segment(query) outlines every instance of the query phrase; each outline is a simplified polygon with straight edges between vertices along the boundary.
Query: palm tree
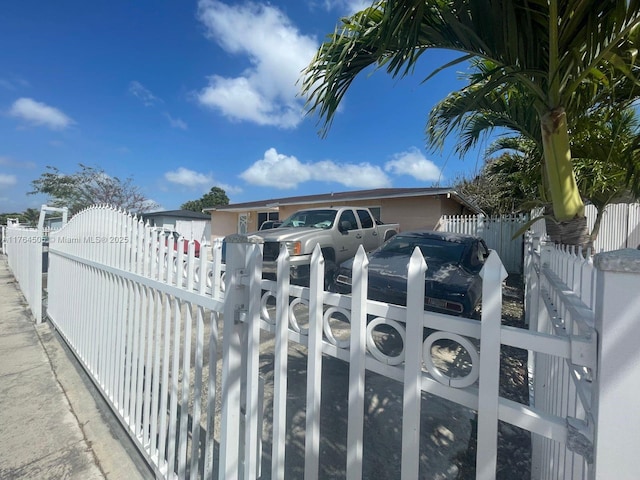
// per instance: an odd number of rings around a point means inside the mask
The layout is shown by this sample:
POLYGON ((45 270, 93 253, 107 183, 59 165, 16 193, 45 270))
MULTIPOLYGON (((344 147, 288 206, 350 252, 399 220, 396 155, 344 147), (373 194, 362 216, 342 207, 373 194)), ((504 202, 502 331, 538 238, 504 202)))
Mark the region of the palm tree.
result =
POLYGON ((594 225, 590 233, 592 243, 597 238, 605 207, 612 203, 626 201, 636 201, 640 196, 640 185, 637 180, 640 163, 640 155, 636 148, 640 141, 640 121, 634 108, 625 109, 601 109, 592 111, 585 117, 579 118, 573 129, 572 142, 573 160, 578 186, 583 195, 596 207, 597 213, 594 225))
MULTIPOLYGON (((488 61, 474 61, 472 73, 467 75, 468 86, 447 96, 431 110, 426 133, 432 144, 439 145, 452 130, 460 131, 456 148, 461 155, 477 144, 483 135, 497 128, 507 129, 490 146, 485 153, 488 160, 481 174, 495 178, 498 194, 510 199, 522 199, 528 192, 530 200, 538 200, 538 205, 548 203, 547 185, 541 168, 543 155, 542 137, 530 96, 513 86, 498 94, 492 92, 478 100, 476 92, 486 81, 486 77, 494 67, 488 61), (491 157, 499 152, 499 157, 491 157), (540 188, 532 188, 536 183, 540 188)), ((640 155, 635 146, 640 144, 640 125, 634 108, 612 108, 609 103, 600 103, 580 116, 574 116, 570 126, 572 161, 580 194, 596 207, 597 213, 594 226, 590 233, 590 243, 596 240, 605 206, 616 201, 636 199, 640 193, 639 171, 640 155)), ((558 225, 546 214, 547 231, 554 233, 558 225)), ((562 241, 562 231, 554 234, 562 241)))
POLYGON ((530 98, 540 126, 545 176, 553 207, 553 214, 564 234, 563 242, 573 244, 587 244, 588 232, 584 208, 572 167, 567 115, 581 115, 598 102, 631 102, 639 96, 635 88, 635 55, 639 38, 640 4, 638 0, 610 1, 588 0, 382 0, 372 6, 342 21, 342 25, 322 44, 313 60, 304 73, 302 89, 307 98, 307 110, 323 118, 325 134, 345 93, 357 75, 369 66, 384 68, 394 77, 410 74, 421 54, 430 49, 447 49, 462 53, 458 59, 434 70, 427 80, 444 68, 474 59, 484 59, 495 65, 475 91, 477 101, 488 95, 499 96, 513 88, 530 98))
POLYGON ((37 226, 39 219, 40 214, 40 210, 32 208, 28 208, 20 214, 20 216, 24 222, 32 226, 37 226))
MULTIPOLYGON (((640 195, 639 183, 636 179, 640 165, 640 156, 634 147, 640 143, 640 121, 634 108, 619 109, 599 108, 589 112, 571 125, 571 148, 578 187, 583 198, 593 204, 597 211, 594 225, 590 233, 590 244, 597 238, 605 207, 611 203, 637 200, 640 195)), ((492 178, 496 188, 494 194, 508 198, 537 200, 538 205, 545 205, 547 196, 544 189, 535 187, 544 185, 540 164, 542 153, 538 143, 521 134, 516 136, 507 136, 496 139, 485 152, 487 159, 481 174, 492 178)), ((484 123, 492 123, 491 111, 482 111, 486 117, 484 123)), ((475 113, 473 125, 479 124, 480 113, 475 113)), ((547 222, 547 230, 553 232, 554 222, 547 222)), ((479 132, 469 124, 470 132, 479 132)), ((530 208, 532 203, 528 202, 523 208, 530 208)))

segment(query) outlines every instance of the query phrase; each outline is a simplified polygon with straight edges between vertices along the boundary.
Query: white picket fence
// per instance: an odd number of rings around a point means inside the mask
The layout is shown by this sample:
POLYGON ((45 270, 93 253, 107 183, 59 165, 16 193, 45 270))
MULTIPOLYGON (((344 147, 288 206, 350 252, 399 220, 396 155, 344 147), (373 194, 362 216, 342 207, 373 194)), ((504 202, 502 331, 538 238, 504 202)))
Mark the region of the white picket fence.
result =
POLYGON ((441 218, 437 230, 478 236, 484 239, 488 247, 498 253, 508 273, 522 274, 524 234, 514 238, 515 234, 526 224, 527 217, 523 215, 508 215, 492 217, 487 217, 483 215, 458 215, 452 216, 446 215, 441 218))
POLYGON ((22 291, 37 324, 42 322, 42 287, 43 231, 32 228, 27 228, 16 225, 9 225, 3 228, 3 251, 8 257, 8 264, 22 291))
MULTIPOLYGON (((611 251, 626 248, 637 248, 640 244, 640 203, 627 204, 627 203, 606 205, 598 236, 594 244, 594 252, 600 252, 611 251)), ((544 220, 540 219, 531 226, 531 230, 535 236, 542 238, 546 235, 546 228, 544 220)), ((587 205, 585 211, 590 232, 593 228, 597 212, 593 205, 587 205)), ((540 211, 534 211, 531 215, 533 219, 536 215, 540 215, 540 211)))
POLYGON ((543 352, 534 353, 530 357, 530 369, 533 380, 532 405, 554 415, 566 416, 568 436, 565 448, 552 441, 533 435, 532 478, 637 478, 637 469, 632 459, 640 441, 637 432, 640 427, 640 417, 635 406, 640 389, 637 379, 640 374, 640 357, 634 344, 640 340, 638 329, 640 298, 637 294, 640 286, 640 251, 632 249, 601 253, 593 257, 588 253, 531 241, 528 245, 525 268, 528 281, 525 307, 531 331, 549 334, 570 339, 569 355, 564 361, 543 352), (609 441, 616 445, 616 449, 608 449, 609 441))
POLYGON ((570 356, 566 359, 540 352, 530 355, 529 367, 532 384, 531 404, 551 414, 567 417, 571 442, 576 454, 566 446, 562 447, 552 440, 534 435, 532 439, 532 479, 558 478, 577 479, 588 479, 589 466, 593 461, 594 425, 592 403, 592 384, 597 371, 597 334, 595 327, 593 306, 596 269, 592 266, 594 259, 548 245, 540 249, 537 240, 528 244, 526 263, 528 286, 526 312, 531 331, 571 339, 570 356))
MULTIPOLYGON (((532 478, 635 478, 635 455, 639 448, 640 415, 637 411, 640 331, 640 250, 612 252, 583 260, 573 252, 529 242, 526 257, 528 330, 502 325, 502 282, 507 274, 496 252, 492 252, 483 270, 483 304, 481 321, 423 311, 425 262, 417 249, 409 262, 407 308, 366 299, 368 258, 361 248, 354 261, 353 294, 349 296, 323 292, 323 259, 319 248, 313 254, 310 288, 289 285, 289 255, 284 247, 278 261, 278 282, 261 279, 262 246, 240 235, 226 238, 226 266, 221 265, 221 245, 217 243, 212 262, 195 257, 192 245, 187 255, 157 239, 152 230, 125 213, 106 207, 93 207, 75 216, 65 227, 51 235, 48 316, 82 364, 159 478, 326 478, 331 474, 353 479, 378 477, 382 465, 397 458, 401 479, 427 478, 424 438, 433 433, 422 429, 437 399, 477 413, 476 479, 496 477, 499 420, 532 433, 532 478), (390 440, 399 428, 399 446, 385 449, 389 458, 368 464, 371 433, 367 434, 366 421, 385 393, 368 391, 370 375, 374 374, 401 388, 398 399, 401 418, 393 418, 394 426, 375 434, 377 442, 390 440), (499 396, 500 347, 511 346, 529 351, 533 393, 529 406, 499 396), (434 362, 432 347, 442 339, 458 343, 467 363, 462 376, 448 373, 434 362), (347 407, 337 411, 331 408, 338 400, 327 396, 322 370, 339 361, 348 371, 344 387, 347 407), (326 441, 337 433, 325 429, 326 414, 345 416, 343 447, 326 441), (391 329, 403 340, 395 352, 386 351, 374 338, 381 325, 391 329), (302 409, 292 406, 302 391, 302 409)), ((26 250, 9 250, 9 258, 24 262, 26 250)))

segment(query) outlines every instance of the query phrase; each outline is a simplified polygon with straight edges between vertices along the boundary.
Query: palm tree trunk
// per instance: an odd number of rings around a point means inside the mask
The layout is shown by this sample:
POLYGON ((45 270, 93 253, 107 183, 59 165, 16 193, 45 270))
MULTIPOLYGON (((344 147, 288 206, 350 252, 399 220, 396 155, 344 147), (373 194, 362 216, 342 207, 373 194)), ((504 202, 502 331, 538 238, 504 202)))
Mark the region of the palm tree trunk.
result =
POLYGON ((584 206, 578 189, 573 170, 565 110, 560 107, 544 113, 541 118, 541 124, 544 160, 544 169, 546 173, 551 198, 553 205, 553 210, 556 220, 567 221, 577 216, 584 216, 584 206))
POLYGON ((582 246, 585 253, 588 248, 592 248, 593 243, 588 228, 587 220, 585 216, 577 216, 572 219, 567 221, 555 221, 547 217, 545 218, 546 230, 548 236, 551 241, 557 244, 567 245, 582 246))
POLYGON ((571 161, 571 155, 565 109, 560 107, 544 113, 541 118, 541 124, 545 171, 552 203, 552 209, 554 220, 546 220, 547 234, 552 242, 568 245, 580 245, 587 249, 591 242, 583 204, 576 182, 571 161))

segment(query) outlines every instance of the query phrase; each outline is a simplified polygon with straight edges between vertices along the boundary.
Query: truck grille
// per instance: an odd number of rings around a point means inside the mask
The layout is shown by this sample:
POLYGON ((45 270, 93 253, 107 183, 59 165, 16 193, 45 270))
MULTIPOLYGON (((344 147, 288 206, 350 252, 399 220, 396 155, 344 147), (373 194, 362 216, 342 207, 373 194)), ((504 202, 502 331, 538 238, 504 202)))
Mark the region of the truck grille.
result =
POLYGON ((263 261, 276 261, 279 255, 280 247, 280 242, 265 242, 263 245, 263 261))

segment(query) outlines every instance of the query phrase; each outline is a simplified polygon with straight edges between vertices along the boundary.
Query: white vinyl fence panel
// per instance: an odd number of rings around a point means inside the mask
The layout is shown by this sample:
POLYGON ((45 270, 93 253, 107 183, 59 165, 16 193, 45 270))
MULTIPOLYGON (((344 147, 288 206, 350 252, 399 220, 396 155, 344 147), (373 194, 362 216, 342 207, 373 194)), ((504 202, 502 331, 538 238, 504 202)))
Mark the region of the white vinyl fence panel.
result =
POLYGON ((640 251, 632 249, 601 253, 593 257, 571 247, 540 244, 535 240, 528 244, 525 266, 527 289, 525 308, 531 331, 570 339, 570 354, 564 361, 543 351, 530 352, 530 373, 532 380, 532 407, 552 414, 566 416, 568 439, 564 447, 539 435, 533 435, 532 466, 532 479, 579 478, 635 478, 638 468, 628 459, 634 456, 635 444, 639 441, 637 430, 640 426, 640 415, 635 412, 635 399, 640 392, 636 379, 640 372, 640 356, 633 344, 640 340, 636 327, 639 320, 640 298, 636 295, 640 284, 640 251), (607 442, 614 442, 621 447, 614 451, 606 449, 607 442))
POLYGON ((204 221, 200 220, 182 220, 176 219, 175 230, 185 237, 188 240, 195 240, 201 243, 204 239, 209 244, 211 237, 211 222, 208 220, 204 221))
POLYGON ((4 246, 4 252, 8 257, 8 264, 16 279, 23 293, 36 322, 42 323, 42 301, 43 247, 43 231, 37 229, 22 227, 15 225, 9 225, 4 230, 3 242, 4 246))
MULTIPOLYGON (((631 204, 621 203, 606 205, 598 235, 593 248, 595 252, 601 252, 612 251, 624 248, 637 248, 640 244, 640 203, 631 204)), ((540 219, 531 226, 532 235, 542 238, 546 235, 546 228, 544 220, 540 219)), ((586 205, 585 210, 589 229, 592 230, 596 219, 597 211, 593 205, 586 205)), ((533 211, 531 215, 534 219, 537 215, 541 215, 539 211, 533 211)))
POLYGON ((478 236, 484 239, 488 247, 497 252, 506 268, 507 272, 521 274, 523 262, 523 235, 514 236, 526 223, 527 217, 523 215, 510 215, 494 217, 486 217, 482 215, 462 215, 458 216, 442 216, 437 230, 478 236))
POLYGON ((211 432, 216 404, 215 370, 210 373, 207 365, 215 365, 218 359, 218 318, 223 309, 220 260, 216 269, 203 255, 196 259, 194 243, 190 241, 187 254, 169 237, 168 241, 132 216, 108 207, 92 207, 73 217, 65 227, 51 235, 50 254, 48 315, 102 393, 158 475, 167 478, 195 478, 201 471, 208 479, 213 469, 213 436, 200 435, 203 428, 211 432))

